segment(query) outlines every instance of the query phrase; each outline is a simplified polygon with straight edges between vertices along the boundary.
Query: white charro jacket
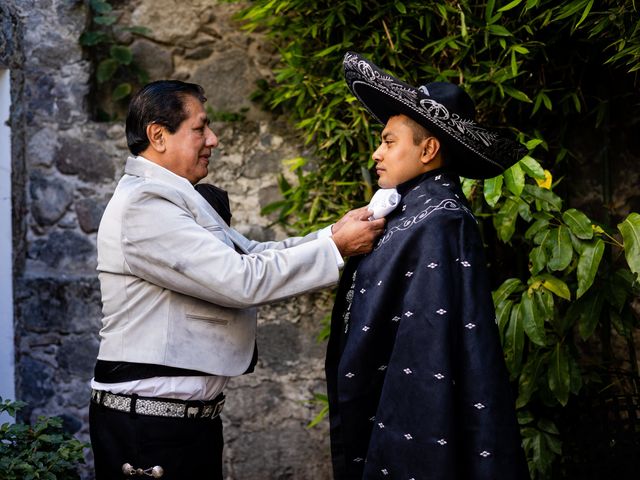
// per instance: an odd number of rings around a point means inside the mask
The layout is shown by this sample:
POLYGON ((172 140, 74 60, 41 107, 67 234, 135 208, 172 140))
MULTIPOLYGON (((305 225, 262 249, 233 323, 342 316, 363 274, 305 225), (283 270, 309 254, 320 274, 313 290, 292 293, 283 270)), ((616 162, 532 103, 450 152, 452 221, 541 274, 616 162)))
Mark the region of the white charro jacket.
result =
POLYGON ((216 375, 233 376, 243 374, 251 361, 256 331, 256 306, 334 284, 339 279, 334 245, 330 238, 319 238, 316 233, 279 242, 252 242, 228 226, 187 180, 141 157, 128 157, 123 176, 103 215, 97 237, 99 277, 103 304, 103 324, 98 359, 157 364, 196 370, 216 375), (234 244, 245 254, 237 254, 234 244))

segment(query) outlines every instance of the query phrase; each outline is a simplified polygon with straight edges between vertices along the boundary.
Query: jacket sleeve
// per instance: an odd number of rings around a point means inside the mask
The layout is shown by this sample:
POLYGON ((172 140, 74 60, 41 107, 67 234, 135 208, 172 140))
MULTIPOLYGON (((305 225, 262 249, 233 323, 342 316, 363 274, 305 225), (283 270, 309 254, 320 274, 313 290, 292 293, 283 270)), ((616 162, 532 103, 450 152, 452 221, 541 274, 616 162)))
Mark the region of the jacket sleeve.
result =
POLYGON ((264 304, 334 284, 338 279, 338 269, 330 239, 311 239, 303 242, 295 241, 282 243, 279 248, 253 248, 255 253, 240 255, 222 240, 224 233, 222 227, 214 223, 206 227, 199 224, 187 206, 161 189, 141 188, 132 194, 122 220, 122 245, 126 266, 131 274, 162 287, 225 307, 242 308, 264 304))

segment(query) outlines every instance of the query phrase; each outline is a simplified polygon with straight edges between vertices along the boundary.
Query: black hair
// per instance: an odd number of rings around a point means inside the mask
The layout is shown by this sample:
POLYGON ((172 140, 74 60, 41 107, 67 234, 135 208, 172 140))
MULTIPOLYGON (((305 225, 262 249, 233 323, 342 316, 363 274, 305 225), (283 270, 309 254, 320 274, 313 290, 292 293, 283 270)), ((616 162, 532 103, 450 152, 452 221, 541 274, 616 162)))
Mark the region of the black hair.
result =
POLYGON ((126 121, 126 137, 129 150, 134 155, 138 155, 146 149, 150 144, 146 131, 148 125, 154 123, 164 126, 171 133, 175 133, 183 121, 187 118, 188 114, 185 109, 185 97, 191 96, 204 103, 206 99, 203 88, 199 85, 175 80, 160 80, 148 84, 136 93, 129 104, 129 109, 126 121))

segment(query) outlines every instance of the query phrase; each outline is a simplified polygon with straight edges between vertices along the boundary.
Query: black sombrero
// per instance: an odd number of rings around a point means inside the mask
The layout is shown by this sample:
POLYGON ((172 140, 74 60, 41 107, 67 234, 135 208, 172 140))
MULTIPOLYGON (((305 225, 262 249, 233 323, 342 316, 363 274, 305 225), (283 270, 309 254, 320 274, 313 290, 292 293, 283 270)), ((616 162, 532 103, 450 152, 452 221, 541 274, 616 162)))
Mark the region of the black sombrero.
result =
POLYGON ((495 177, 520 160, 528 152, 523 145, 494 130, 478 125, 475 121, 475 105, 467 93, 456 85, 446 82, 434 82, 415 87, 398 80, 358 54, 348 51, 343 60, 345 79, 349 88, 371 114, 382 124, 386 124, 392 115, 403 114, 411 118, 436 135, 446 145, 447 157, 450 166, 460 175, 467 178, 482 179, 495 177))

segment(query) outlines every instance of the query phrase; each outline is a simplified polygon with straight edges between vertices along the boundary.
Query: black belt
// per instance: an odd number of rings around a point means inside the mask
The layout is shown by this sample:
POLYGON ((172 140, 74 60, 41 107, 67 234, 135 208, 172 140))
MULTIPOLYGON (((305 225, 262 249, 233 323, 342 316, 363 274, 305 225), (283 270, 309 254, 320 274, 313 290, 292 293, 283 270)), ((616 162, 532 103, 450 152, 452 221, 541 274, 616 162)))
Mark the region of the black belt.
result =
POLYGON ((207 401, 189 400, 183 400, 164 398, 144 397, 136 395, 116 394, 107 391, 91 389, 91 401, 97 404, 114 410, 142 415, 176 418, 197 418, 215 419, 222 411, 225 400, 224 394, 220 393, 215 399, 207 401))

